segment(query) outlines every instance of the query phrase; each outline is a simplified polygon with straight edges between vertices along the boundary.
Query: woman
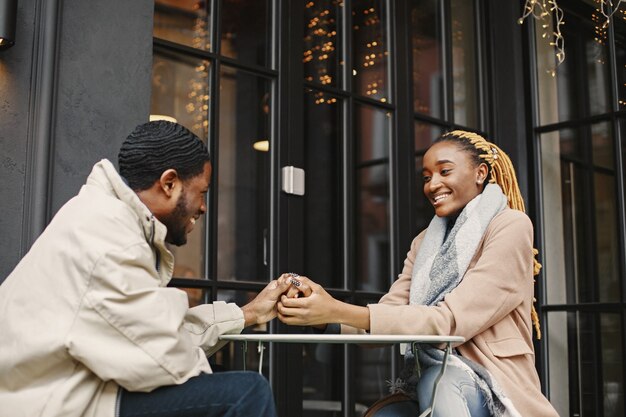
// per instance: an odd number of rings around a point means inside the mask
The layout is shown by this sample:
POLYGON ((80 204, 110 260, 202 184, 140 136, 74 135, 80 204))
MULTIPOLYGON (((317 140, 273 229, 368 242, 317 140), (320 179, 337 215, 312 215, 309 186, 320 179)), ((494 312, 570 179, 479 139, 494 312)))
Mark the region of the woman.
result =
MULTIPOLYGON (((463 336, 467 341, 457 347, 438 389, 435 410, 435 416, 557 416, 556 411, 542 394, 534 362, 532 327, 533 321, 540 338, 537 317, 533 307, 533 277, 541 267, 534 259, 532 223, 526 215, 514 171, 509 158, 496 146, 475 133, 454 130, 438 138, 424 156, 422 171, 425 195, 435 208, 436 215, 427 229, 415 238, 408 253, 402 273, 379 303, 363 307, 344 303, 333 298, 320 286, 305 277, 282 276, 281 280, 293 280, 305 297, 297 297, 295 287, 278 304, 279 319, 288 324, 324 326, 328 323, 340 323, 342 332, 368 331, 373 334, 431 334, 463 336)), ((416 389, 413 385, 418 376, 405 378, 401 387, 410 394, 416 392, 422 409, 429 404, 434 380, 439 371, 443 352, 433 346, 423 345, 417 350, 422 372, 416 389)), ((411 369, 411 355, 408 351, 407 369, 411 369)))

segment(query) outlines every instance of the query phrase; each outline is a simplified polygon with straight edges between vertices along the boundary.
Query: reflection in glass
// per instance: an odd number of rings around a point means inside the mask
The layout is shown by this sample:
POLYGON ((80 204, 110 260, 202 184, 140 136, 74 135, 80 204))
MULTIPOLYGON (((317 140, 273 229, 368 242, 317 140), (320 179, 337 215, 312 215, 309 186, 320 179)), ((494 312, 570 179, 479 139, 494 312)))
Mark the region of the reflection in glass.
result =
POLYGON ((386 290, 390 270, 389 205, 389 181, 387 164, 382 164, 361 168, 357 172, 357 202, 356 225, 357 229, 356 276, 358 289, 367 291, 386 290))
POLYGON ((390 102, 388 86, 388 68, 389 42, 387 38, 387 19, 386 0, 359 0, 352 3, 352 16, 353 52, 352 57, 354 90, 358 94, 384 102, 390 102))
POLYGON ((599 123, 592 125, 591 135, 592 133, 592 152, 594 165, 609 169, 613 169, 614 165, 614 159, 613 138, 609 123, 605 122, 603 123, 599 123))
MULTIPOLYGON (((260 357, 258 349, 258 343, 254 342, 247 342, 247 349, 243 342, 231 342, 218 351, 209 358, 212 367, 218 371, 249 370, 258 372, 259 363, 260 357)), ((223 301, 227 303, 234 303, 239 306, 243 306, 252 301, 258 292, 250 291, 228 290, 219 290, 216 297, 216 301, 223 301)), ((263 363, 262 372, 267 378, 269 375, 269 361, 271 344, 264 342, 263 363)), ((257 333, 268 333, 268 323, 247 327, 241 332, 242 334, 257 333)))
POLYGON ((477 90, 478 80, 476 57, 477 52, 475 48, 476 44, 475 34, 476 30, 474 18, 475 14, 475 3, 464 0, 451 0, 452 28, 452 70, 453 84, 454 118, 455 123, 470 127, 478 128, 478 94, 477 90))
POLYGON ((211 67, 208 61, 162 51, 155 51, 153 59, 151 108, 151 114, 164 115, 173 117, 181 124, 189 129, 206 142, 208 135, 208 113, 210 97, 209 92, 209 75, 211 67))
MULTIPOLYGON (((178 55, 155 51, 153 61, 151 114, 167 115, 176 118, 179 123, 188 128, 206 142, 208 134, 208 115, 209 93, 208 76, 210 69, 208 61, 178 55)), ((205 239, 206 227, 206 217, 201 215, 193 230, 187 237, 187 244, 179 247, 169 245, 175 257, 175 270, 185 271, 180 277, 205 278, 204 255, 206 251, 205 239)))
POLYGON ((434 209, 430 201, 426 197, 423 190, 424 182, 422 178, 423 160, 423 154, 415 158, 416 188, 415 187, 416 196, 415 200, 416 210, 416 218, 415 227, 416 234, 427 228, 434 215, 434 209))
POLYGON ((269 0, 222 0, 221 41, 220 45, 221 55, 238 60, 245 63, 266 66, 270 64, 270 49, 271 41, 270 36, 271 20, 270 16, 271 8, 269 0))
POLYGON ((621 139, 622 175, 622 185, 623 189, 622 191, 626 196, 626 121, 620 119, 619 126, 619 136, 617 136, 621 139))
POLYGON ((442 127, 422 122, 414 122, 414 143, 416 152, 425 152, 436 139, 441 136, 444 130, 442 127))
POLYGON ((255 149, 255 144, 263 142, 270 147, 269 81, 228 67, 222 66, 220 81, 219 132, 219 158, 214 158, 217 169, 218 212, 217 217, 217 279, 229 280, 265 281, 267 272, 269 236, 269 152, 255 149))
POLYGON ((304 43, 303 60, 305 80, 325 85, 340 86, 341 74, 341 67, 343 63, 341 49, 341 10, 343 6, 343 0, 318 0, 306 2, 304 13, 304 43))
POLYGON ((389 272, 389 169, 388 154, 391 115, 387 112, 368 106, 360 105, 355 107, 355 136, 357 153, 356 190, 356 224, 357 230, 356 251, 356 275, 358 288, 365 290, 386 290, 385 285, 389 272))
POLYGON ((210 38, 211 34, 210 19, 210 15, 206 6, 206 2, 195 0, 155 0, 154 23, 154 37, 204 50, 210 50, 210 38))
POLYGON ((358 162, 365 162, 378 159, 388 158, 389 153, 390 127, 391 113, 369 106, 361 105, 357 105, 355 109, 355 131, 358 162))
POLYGON ((619 261, 618 220, 615 195, 617 190, 614 174, 591 165, 591 160, 602 159, 602 146, 597 144, 603 135, 597 132, 606 132, 606 123, 590 127, 582 127, 578 130, 571 129, 544 134, 541 139, 541 153, 543 204, 545 223, 550 229, 545 235, 544 272, 546 276, 547 296, 549 304, 619 301, 619 261), (585 154, 582 150, 592 147, 594 141, 594 155, 585 154), (595 154, 597 150, 601 153, 597 159, 595 154), (589 131, 595 132, 589 138, 589 131))
MULTIPOLYGON (((188 303, 190 308, 203 304, 211 302, 210 297, 210 290, 202 288, 180 287, 176 287, 182 290, 187 294, 188 298, 188 303)), ((177 272, 175 268, 174 275, 175 278, 196 278, 191 276, 184 276, 184 272, 177 272)))
POLYGON ((444 116, 444 94, 441 53, 442 41, 441 14, 438 0, 411 0, 411 25, 412 31, 411 40, 413 64, 412 68, 413 96, 414 102, 413 107, 415 112, 427 114, 431 116, 440 118, 444 116))
POLYGON ((626 22, 623 18, 612 19, 612 24, 614 29, 616 58, 617 78, 618 110, 622 110, 626 109, 626 22))
POLYGON ((303 417, 336 417, 344 407, 342 399, 343 393, 344 346, 336 344, 302 344, 303 400, 303 417))
POLYGON ((391 365, 392 349, 397 348, 397 344, 391 346, 375 348, 359 347, 352 347, 355 349, 356 363, 355 368, 356 374, 354 380, 356 387, 355 397, 356 401, 355 407, 356 415, 359 415, 375 402, 389 393, 389 386, 387 381, 391 381, 391 365))
POLYGON ((415 181, 416 223, 416 232, 418 233, 426 228, 434 215, 434 210, 431 204, 425 196, 423 190, 424 183, 422 178, 423 160, 423 156, 434 140, 441 136, 444 130, 442 127, 422 122, 414 122, 414 140, 416 153, 415 164, 415 181))
POLYGON ((343 160, 341 122, 341 102, 335 97, 321 92, 306 90, 304 98, 304 137, 306 165, 305 188, 305 270, 307 275, 324 287, 343 288, 343 198, 344 194, 343 179, 343 160))
POLYGON ((596 404, 599 404, 605 416, 624 416, 624 355, 622 327, 620 314, 567 312, 549 312, 548 317, 548 342, 549 386, 551 401, 560 415, 596 415, 596 404))
POLYGON ((616 185, 613 175, 595 173, 594 178, 595 199, 594 203, 595 209, 596 249, 597 257, 599 301, 604 302, 616 302, 620 300, 619 269, 619 251, 616 203, 616 185))
POLYGON ((554 65, 554 50, 536 32, 536 42, 538 53, 537 59, 541 63, 537 73, 538 78, 539 112, 542 124, 555 123, 605 113, 610 109, 608 50, 607 46, 607 31, 602 26, 605 20, 596 6, 582 2, 575 2, 580 11, 567 11, 568 3, 562 4, 568 23, 562 26, 563 35, 568 45, 565 61, 557 68, 555 78, 547 68, 554 65))

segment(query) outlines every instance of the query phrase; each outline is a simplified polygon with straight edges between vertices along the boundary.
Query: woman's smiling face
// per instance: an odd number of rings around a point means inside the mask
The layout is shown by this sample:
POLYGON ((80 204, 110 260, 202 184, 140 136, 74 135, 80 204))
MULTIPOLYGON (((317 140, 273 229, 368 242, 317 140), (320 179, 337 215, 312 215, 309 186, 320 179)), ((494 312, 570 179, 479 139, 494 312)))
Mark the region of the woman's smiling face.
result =
POLYGON ((453 142, 449 141, 442 141, 431 146, 424 156, 422 173, 424 184, 423 189, 425 195, 434 207, 436 215, 440 217, 457 216, 471 200, 481 193, 484 187, 484 182, 488 171, 486 163, 476 166, 471 155, 453 142))

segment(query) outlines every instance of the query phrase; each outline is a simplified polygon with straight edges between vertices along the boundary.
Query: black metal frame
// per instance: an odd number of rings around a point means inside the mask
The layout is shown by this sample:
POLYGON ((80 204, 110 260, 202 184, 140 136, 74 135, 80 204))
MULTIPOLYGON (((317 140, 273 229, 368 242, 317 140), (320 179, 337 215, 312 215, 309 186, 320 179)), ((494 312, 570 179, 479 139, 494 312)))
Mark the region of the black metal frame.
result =
MULTIPOLYGON (((621 342, 623 352, 626 348, 626 246, 625 185, 622 135, 624 134, 619 122, 626 119, 626 111, 619 110, 617 85, 618 85, 614 24, 609 25, 607 32, 610 87, 610 108, 607 113, 581 117, 571 120, 542 125, 540 123, 538 100, 539 95, 535 41, 534 36, 534 23, 530 18, 525 30, 524 48, 526 61, 525 78, 530 86, 526 97, 527 107, 528 141, 531 155, 532 167, 531 172, 533 183, 532 202, 536 220, 536 239, 539 244, 540 254, 545 246, 544 228, 546 224, 543 214, 543 192, 541 178, 541 149, 539 143, 542 134, 569 128, 578 129, 601 122, 609 123, 614 141, 615 157, 613 170, 595 167, 587 161, 573 161, 585 165, 587 170, 594 172, 600 171, 614 174, 615 180, 616 209, 618 218, 619 271, 621 288, 621 302, 614 303, 592 302, 573 304, 547 304, 544 286, 540 285, 538 292, 538 310, 542 320, 544 336, 550 332, 547 321, 547 314, 553 312, 576 313, 590 313, 596 315, 598 321, 600 313, 614 313, 620 316, 622 338, 621 342)), ((550 396, 548 357, 548 342, 543 342, 538 352, 540 375, 545 393, 550 396)), ((604 416, 602 397, 602 372, 600 368, 592 377, 595 379, 595 392, 594 415, 604 416)), ((597 352, 600 347, 599 337, 591 342, 597 352)), ((626 378, 626 361, 622 361, 622 375, 626 378)), ((591 267, 596 272, 597 260, 594 255, 591 267)), ((586 227, 592 227, 595 223, 592 217, 586 227)), ((590 138, 584 138, 583 142, 589 146, 590 138)), ((545 278, 542 273, 538 281, 545 282, 545 278)), ((585 154, 589 160, 590 150, 586 149, 585 154)), ((586 77, 582 77, 580 82, 587 83, 586 77)), ((593 184, 588 184, 589 189, 593 190, 593 184)), ((591 236, 596 239, 592 229, 591 236)), ((579 383, 574 381, 575 389, 579 383)), ((567 5, 574 6, 571 1, 567 5)), ((584 104, 589 100, 581 100, 584 104)), ((588 211, 593 216, 594 211, 588 211)))

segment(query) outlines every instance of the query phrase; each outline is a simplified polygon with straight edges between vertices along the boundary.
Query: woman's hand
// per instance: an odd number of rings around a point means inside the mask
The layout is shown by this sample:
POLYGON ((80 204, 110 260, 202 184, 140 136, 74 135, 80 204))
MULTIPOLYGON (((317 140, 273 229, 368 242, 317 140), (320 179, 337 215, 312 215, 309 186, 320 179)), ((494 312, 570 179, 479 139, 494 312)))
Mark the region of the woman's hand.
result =
POLYGON ((295 277, 289 274, 284 274, 279 280, 283 278, 289 281, 292 285, 287 292, 283 295, 278 303, 278 316, 281 321, 287 324, 294 325, 317 325, 326 324, 335 320, 337 308, 341 302, 335 299, 325 291, 323 287, 317 284, 306 277, 300 276, 295 277))

